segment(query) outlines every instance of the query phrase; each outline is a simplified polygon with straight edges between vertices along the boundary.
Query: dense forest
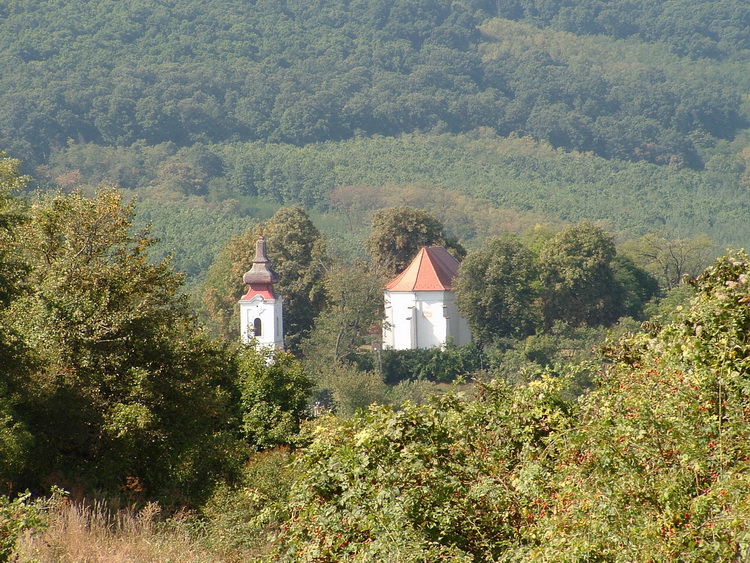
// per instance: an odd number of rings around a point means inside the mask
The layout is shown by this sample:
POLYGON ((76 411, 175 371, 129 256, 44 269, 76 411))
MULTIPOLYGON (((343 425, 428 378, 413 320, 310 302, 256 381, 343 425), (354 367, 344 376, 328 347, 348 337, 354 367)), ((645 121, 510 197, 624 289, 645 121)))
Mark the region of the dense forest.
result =
POLYGON ((750 239, 750 7, 738 0, 496 0, 317 0, 79 0, 17 0, 0 7, 0 560, 371 561, 549 561, 744 560, 750 557, 747 472, 750 259, 740 250, 750 239), (456 300, 475 337, 470 345, 411 351, 379 350, 377 328, 382 322, 382 287, 424 245, 443 245, 462 260, 456 300), (285 302, 285 353, 240 344, 237 304, 256 238, 264 234, 285 302))
MULTIPOLYGON (((740 3, 673 2, 659 8, 623 2, 473 3, 424 2, 322 3, 216 1, 206 4, 183 0, 171 2, 80 2, 63 6, 53 2, 15 2, 3 8, 0 31, 2 57, 0 147, 21 160, 41 184, 66 188, 108 180, 147 197, 164 192, 203 196, 215 202, 247 196, 332 210, 330 192, 338 186, 424 183, 486 200, 498 208, 537 213, 551 220, 579 221, 585 218, 611 221, 610 229, 639 235, 658 226, 678 236, 708 233, 722 245, 743 246, 746 239, 744 210, 748 204, 745 147, 747 116, 742 100, 750 87, 742 70, 748 52, 741 38, 747 27, 748 8, 740 3), (390 170, 397 155, 403 163, 390 170)), ((180 255, 196 249, 177 237, 164 246, 180 255)), ((164 230, 181 219, 163 213, 154 224, 164 230)), ((232 233, 215 234, 213 252, 232 233)), ((205 267, 184 264, 192 276, 205 267)))

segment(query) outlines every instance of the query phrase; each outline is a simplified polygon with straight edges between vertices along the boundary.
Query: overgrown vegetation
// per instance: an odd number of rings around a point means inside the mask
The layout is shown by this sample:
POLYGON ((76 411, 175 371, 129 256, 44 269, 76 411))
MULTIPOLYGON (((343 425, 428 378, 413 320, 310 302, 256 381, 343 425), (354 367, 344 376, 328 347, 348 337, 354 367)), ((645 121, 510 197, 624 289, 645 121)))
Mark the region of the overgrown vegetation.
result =
POLYGON ((0 144, 26 164, 0 154, 0 484, 0 560, 203 561, 289 560, 644 561, 739 561, 750 552, 747 476, 750 258, 730 252, 711 265, 721 248, 746 246, 750 205, 747 7, 739 1, 541 0, 259 2, 171 0, 57 2, 22 0, 0 7, 0 144), (380 350, 382 287, 423 245, 444 244, 463 260, 457 300, 476 337, 471 345, 412 351, 380 350), (236 305, 256 237, 262 232, 281 280, 288 354, 238 345, 236 305))

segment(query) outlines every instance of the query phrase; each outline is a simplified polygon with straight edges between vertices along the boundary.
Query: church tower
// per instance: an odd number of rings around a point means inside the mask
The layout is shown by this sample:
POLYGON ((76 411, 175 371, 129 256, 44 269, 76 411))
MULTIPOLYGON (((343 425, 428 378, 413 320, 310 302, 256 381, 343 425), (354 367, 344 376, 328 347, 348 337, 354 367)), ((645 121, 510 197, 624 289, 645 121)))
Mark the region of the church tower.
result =
POLYGON ((283 299, 275 293, 273 287, 279 280, 279 276, 273 270, 267 257, 265 239, 261 236, 256 243, 256 250, 251 269, 243 275, 243 282, 249 286, 247 292, 240 300, 241 337, 243 342, 247 343, 254 339, 258 346, 264 348, 283 349, 283 299))

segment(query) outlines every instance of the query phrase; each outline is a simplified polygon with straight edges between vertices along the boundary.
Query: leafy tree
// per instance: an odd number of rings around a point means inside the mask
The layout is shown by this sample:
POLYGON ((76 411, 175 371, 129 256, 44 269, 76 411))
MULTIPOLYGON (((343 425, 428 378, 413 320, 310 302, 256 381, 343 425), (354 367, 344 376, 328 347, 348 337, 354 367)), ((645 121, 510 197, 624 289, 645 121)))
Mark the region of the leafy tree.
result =
POLYGON ((321 369, 327 365, 352 362, 359 348, 363 346, 372 344, 373 330, 379 331, 379 325, 382 320, 383 294, 380 279, 369 271, 366 265, 360 262, 349 265, 332 265, 326 272, 324 283, 326 294, 326 307, 316 320, 314 329, 302 346, 307 363, 321 369))
POLYGON ((511 336, 525 336, 533 333, 539 322, 534 306, 539 293, 538 268, 534 255, 515 237, 505 236, 491 239, 479 250, 468 255, 461 264, 460 274, 456 283, 456 299, 460 312, 466 319, 473 336, 478 342, 489 343, 495 339, 511 336))
POLYGON ((255 244, 260 233, 266 237, 268 256, 281 281, 274 287, 284 300, 284 327, 286 348, 297 351, 301 341, 311 329, 316 316, 323 306, 324 294, 321 279, 326 260, 325 247, 322 236, 302 207, 280 208, 271 219, 256 228, 247 230, 242 234, 230 238, 209 269, 201 296, 211 326, 217 333, 230 340, 235 341, 239 340, 238 303, 246 288, 242 280, 243 274, 249 269, 255 250, 255 244))
POLYGON ((19 243, 18 230, 25 220, 25 210, 21 201, 14 196, 14 192, 22 188, 26 179, 19 174, 20 162, 7 158, 0 151, 0 367, 0 440, 0 481, 10 484, 21 472, 26 462, 32 440, 25 426, 17 417, 13 399, 9 394, 9 388, 16 382, 23 379, 33 367, 33 360, 23 340, 12 327, 7 317, 10 304, 23 291, 23 278, 27 271, 26 265, 14 251, 19 243))
POLYGON ((382 359, 381 367, 384 378, 387 383, 394 385, 402 381, 426 380, 442 383, 450 383, 461 377, 466 377, 480 370, 482 363, 482 352, 472 343, 460 346, 449 343, 443 348, 436 348, 405 350, 388 349, 381 352, 382 359))
POLYGON ((636 263, 659 280, 659 284, 666 290, 671 290, 683 281, 684 276, 695 277, 709 265, 716 252, 716 243, 707 236, 702 235, 681 239, 670 238, 664 233, 653 232, 635 240, 628 241, 622 245, 622 251, 631 256, 636 263))
POLYGON ((372 231, 366 243, 366 249, 376 269, 386 275, 393 275, 405 269, 423 246, 444 246, 459 257, 465 256, 465 250, 458 242, 447 237, 441 222, 431 214, 422 210, 403 206, 379 210, 374 214, 372 222, 372 231))
POLYGON ((262 449, 293 443, 299 431, 300 422, 304 417, 312 385, 301 364, 288 353, 280 352, 262 352, 251 345, 243 347, 238 353, 240 404, 242 423, 242 434, 250 446, 262 449))
POLYGON ((587 221, 563 230, 544 245, 540 253, 539 264, 543 289, 542 305, 545 325, 551 326, 555 320, 563 320, 570 323, 594 325, 612 323, 622 314, 622 289, 616 284, 612 265, 616 252, 612 238, 600 228, 587 221))
POLYGON ((612 260, 612 269, 615 282, 620 289, 622 297, 621 314, 636 319, 643 319, 644 311, 650 301, 659 294, 659 283, 656 278, 626 256, 618 255, 612 260))
POLYGON ((20 484, 37 485, 49 481, 162 496, 186 502, 208 492, 207 483, 232 473, 239 445, 233 436, 237 425, 231 400, 236 394, 234 373, 225 348, 205 338, 189 310, 186 298, 177 293, 182 279, 164 262, 152 264, 147 253, 152 240, 144 233, 131 233, 133 204, 123 205, 117 192, 106 190, 89 199, 79 194, 53 195, 32 205, 30 221, 20 228, 21 250, 30 267, 27 282, 28 290, 11 302, 4 320, 26 341, 38 366, 33 372, 12 382, 10 390, 20 418, 34 438, 33 461, 20 484))
POLYGON ((750 482, 747 469, 748 449, 748 407, 747 371, 750 354, 746 337, 750 322, 747 305, 750 261, 743 252, 725 255, 698 277, 694 284, 697 292, 689 307, 676 313, 670 321, 646 334, 634 335, 608 347, 609 365, 599 373, 596 390, 581 400, 581 420, 561 441, 559 464, 551 480, 543 511, 538 513, 524 535, 533 541, 522 557, 531 561, 557 556, 563 548, 571 559, 625 561, 652 559, 667 560, 682 559, 732 561, 744 554, 749 544, 746 523, 750 482))
POLYGON ((250 268, 257 237, 255 229, 250 228, 240 235, 232 236, 223 247, 208 270, 201 294, 201 299, 204 310, 207 315, 208 326, 215 334, 233 342, 238 342, 240 338, 239 307, 238 302, 243 295, 246 287, 242 280, 244 273, 250 268))
POLYGON ((324 240, 307 213, 299 206, 280 209, 262 228, 267 242, 268 256, 280 278, 280 282, 275 286, 284 299, 284 320, 285 344, 291 351, 296 351, 301 342, 313 327, 314 319, 323 307, 325 296, 322 284, 322 274, 327 260, 324 240))

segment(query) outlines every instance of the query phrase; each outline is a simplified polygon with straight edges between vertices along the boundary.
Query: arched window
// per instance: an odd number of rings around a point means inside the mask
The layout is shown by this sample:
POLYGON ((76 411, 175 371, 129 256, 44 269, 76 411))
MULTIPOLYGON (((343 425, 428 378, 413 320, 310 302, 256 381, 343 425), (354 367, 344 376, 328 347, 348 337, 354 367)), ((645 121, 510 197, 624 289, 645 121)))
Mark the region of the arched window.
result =
POLYGON ((254 336, 259 338, 262 334, 262 330, 261 319, 256 317, 253 323, 253 328, 254 336))

